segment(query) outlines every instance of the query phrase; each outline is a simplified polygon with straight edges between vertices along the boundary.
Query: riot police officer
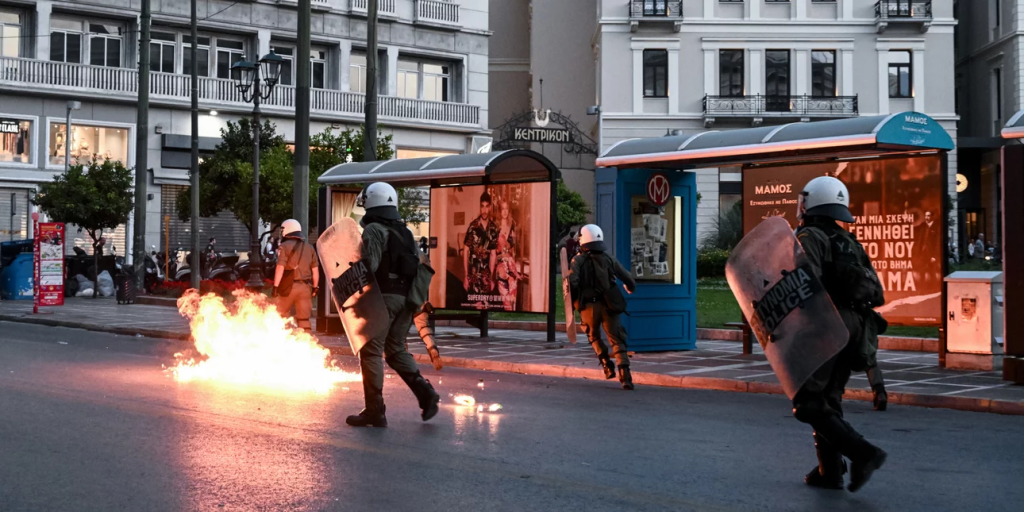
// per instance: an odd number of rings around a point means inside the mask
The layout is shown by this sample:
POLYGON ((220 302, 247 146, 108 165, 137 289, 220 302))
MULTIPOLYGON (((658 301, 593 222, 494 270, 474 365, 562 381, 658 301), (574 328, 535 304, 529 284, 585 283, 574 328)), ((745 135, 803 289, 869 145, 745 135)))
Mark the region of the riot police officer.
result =
MULTIPOLYGON (((278 312, 284 317, 290 316, 294 307, 296 324, 307 332, 312 330, 310 319, 312 308, 312 298, 316 293, 319 283, 318 259, 315 248, 304 240, 300 223, 294 219, 288 219, 281 224, 282 235, 284 239, 279 250, 279 258, 275 266, 274 291, 278 312)), ((258 272, 257 268, 251 266, 250 271, 258 272)), ((211 245, 216 241, 211 238, 211 245)))
POLYGON ((857 491, 886 460, 886 452, 865 440, 843 417, 841 400, 852 371, 863 371, 872 365, 877 345, 877 334, 885 329, 885 321, 871 309, 884 303, 883 291, 869 258, 863 248, 850 232, 838 225, 835 221, 854 222, 849 206, 849 192, 841 181, 832 177, 819 177, 809 182, 803 190, 800 199, 801 224, 797 236, 814 269, 837 308, 850 336, 847 345, 840 353, 820 367, 804 384, 793 398, 794 416, 800 421, 812 425, 819 464, 804 478, 807 484, 820 488, 842 489, 847 468, 843 456, 851 460, 849 491, 857 491))
POLYGON ((436 415, 440 398, 430 383, 420 374, 416 361, 407 350, 406 339, 414 314, 421 304, 410 306, 407 299, 420 264, 419 250, 411 232, 401 219, 398 209, 398 196, 396 190, 386 183, 372 183, 357 196, 357 204, 367 211, 361 222, 363 227, 361 256, 368 264, 382 292, 388 316, 389 326, 384 335, 367 341, 358 353, 363 381, 365 407, 359 414, 350 416, 346 419, 347 425, 387 427, 383 395, 384 371, 382 357, 410 388, 418 399, 422 420, 427 421, 436 415))
POLYGON ((602 365, 606 379, 616 378, 615 364, 619 365, 619 379, 623 389, 630 390, 634 389, 626 343, 627 334, 619 319, 625 310, 625 301, 616 284, 616 278, 621 279, 627 292, 632 294, 637 284, 630 273, 614 258, 607 254, 602 229, 590 223, 580 230, 580 252, 572 260, 568 277, 575 308, 580 314, 586 334, 602 365), (601 338, 602 327, 611 343, 615 363, 610 359, 607 346, 601 338))

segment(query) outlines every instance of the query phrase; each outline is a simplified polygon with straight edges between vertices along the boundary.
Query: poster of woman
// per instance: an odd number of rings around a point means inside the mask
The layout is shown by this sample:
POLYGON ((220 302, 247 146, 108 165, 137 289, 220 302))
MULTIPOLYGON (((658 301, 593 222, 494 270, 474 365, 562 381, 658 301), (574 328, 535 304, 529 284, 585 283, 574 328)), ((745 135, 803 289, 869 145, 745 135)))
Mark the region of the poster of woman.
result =
POLYGON ((440 279, 434 279, 431 286, 431 303, 439 309, 452 309, 547 313, 548 253, 550 246, 550 213, 547 200, 550 196, 549 183, 524 183, 518 184, 441 188, 432 190, 431 231, 431 260, 440 279))

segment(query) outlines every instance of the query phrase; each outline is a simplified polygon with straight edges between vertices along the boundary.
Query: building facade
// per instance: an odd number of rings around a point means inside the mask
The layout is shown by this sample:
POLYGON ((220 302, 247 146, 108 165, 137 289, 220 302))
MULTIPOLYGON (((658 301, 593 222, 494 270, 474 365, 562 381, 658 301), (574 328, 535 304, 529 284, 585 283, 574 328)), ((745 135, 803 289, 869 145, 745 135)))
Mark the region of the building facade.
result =
MULTIPOLYGON (((67 101, 81 101, 81 109, 71 111, 71 163, 116 159, 132 167, 135 161, 140 0, 0 1, 0 126, 4 132, 0 154, 0 211, 13 214, 0 216, 1 239, 28 236, 29 197, 37 185, 64 171, 67 101)), ((198 1, 199 37, 191 41, 189 0, 152 0, 151 75, 148 157, 147 245, 188 246, 188 224, 178 221, 173 197, 188 183, 190 133, 191 47, 195 42, 198 54, 201 152, 208 155, 216 145, 227 122, 249 116, 253 106, 243 102, 231 76, 230 65, 239 60, 255 60, 272 51, 286 59, 280 80, 261 110, 288 142, 295 139, 294 99, 297 10, 296 0, 198 1)), ((392 134, 398 158, 468 152, 486 143, 488 121, 488 0, 379 0, 379 116, 382 134, 392 134)), ((311 135, 331 128, 356 128, 363 120, 366 69, 366 0, 312 0, 311 135)), ((247 233, 228 213, 201 221, 203 233, 218 237, 219 248, 247 250, 247 233)), ((121 254, 130 247, 123 227, 111 235, 121 254)), ((75 244, 87 246, 82 233, 75 244)))
POLYGON ((1024 0, 960 0, 954 3, 959 22, 956 35, 956 79, 958 111, 961 117, 959 127, 958 211, 960 220, 959 246, 963 255, 967 243, 984 234, 986 242, 1001 246, 1001 146, 1005 143, 999 133, 1013 114, 1024 107, 1024 85, 1022 81, 1024 49, 1024 39, 1019 31, 1024 29, 1024 0))
MULTIPOLYGON (((955 23, 952 0, 597 0, 513 0, 492 4, 491 103, 492 123, 530 101, 530 108, 559 108, 572 113, 603 150, 619 141, 633 138, 871 115, 916 110, 934 117, 956 138, 953 47, 955 23), (600 116, 585 116, 589 105, 600 106, 600 116), (532 87, 529 95, 519 92, 527 82, 532 87), (508 32, 496 21, 508 20, 508 32), (540 79, 544 80, 542 102, 540 79)), ((741 173, 739 168, 699 169, 699 240, 711 232, 721 214, 739 201, 741 173)), ((593 203, 594 186, 582 173, 568 182, 593 203)), ((955 176, 957 154, 949 153, 951 176, 955 176)), ((955 194, 955 179, 950 178, 950 194, 955 194)))
MULTIPOLYGON (((601 0, 597 37, 598 93, 603 112, 603 147, 628 138, 662 136, 669 132, 685 134, 742 127, 874 115, 913 110, 933 116, 956 139, 953 73, 954 20, 952 0, 841 0, 833 1, 799 0, 780 1, 764 0, 601 0)), ((698 238, 708 235, 720 213, 739 201, 739 168, 699 169, 698 238)), ((956 153, 951 151, 949 193, 955 194, 956 153)))

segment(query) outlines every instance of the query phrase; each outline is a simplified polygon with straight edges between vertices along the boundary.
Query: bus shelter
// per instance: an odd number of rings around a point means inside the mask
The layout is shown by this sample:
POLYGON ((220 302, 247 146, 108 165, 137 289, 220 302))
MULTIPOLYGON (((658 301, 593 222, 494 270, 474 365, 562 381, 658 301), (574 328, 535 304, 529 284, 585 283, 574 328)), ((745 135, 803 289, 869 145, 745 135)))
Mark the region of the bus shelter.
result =
MULTIPOLYGON (((1024 146, 1024 111, 1020 111, 1013 116, 1002 132, 1002 137, 1010 142, 1002 148, 1001 196, 1000 201, 1002 213, 1002 246, 1004 293, 1004 312, 1024 311, 1024 200, 1024 146)), ((1004 355, 1003 365, 1004 379, 1024 385, 1024 315, 1003 314, 1004 355)))
MULTIPOLYGON (((951 137, 934 119, 915 111, 890 115, 791 124, 622 141, 612 146, 597 160, 597 221, 612 242, 615 258, 632 271, 639 284, 637 292, 627 297, 631 316, 625 322, 630 335, 630 348, 637 351, 695 348, 696 331, 697 200, 694 169, 742 165, 744 233, 772 215, 784 217, 795 227, 798 196, 804 185, 816 176, 833 175, 844 181, 850 190, 851 208, 859 221, 850 227, 864 243, 884 284, 889 302, 880 311, 895 325, 945 325, 943 277, 947 274, 949 190, 947 152, 955 148, 951 137), (669 237, 665 237, 663 226, 667 217, 669 237)), ((945 351, 940 334, 940 359, 945 351)), ((743 349, 749 354, 749 340, 743 349)))
MULTIPOLYGON (((326 171, 320 178, 318 225, 324 227, 353 214, 356 196, 363 186, 375 182, 386 182, 397 188, 429 187, 429 257, 436 274, 431 284, 430 303, 437 310, 447 312, 445 318, 462 318, 479 323, 482 337, 487 335, 488 312, 547 314, 548 341, 555 341, 555 272, 558 265, 554 251, 557 233, 555 198, 560 172, 544 155, 529 150, 515 149, 495 152, 341 164, 326 171)), ((340 333, 342 329, 338 314, 324 286, 318 297, 317 329, 321 332, 340 333)))

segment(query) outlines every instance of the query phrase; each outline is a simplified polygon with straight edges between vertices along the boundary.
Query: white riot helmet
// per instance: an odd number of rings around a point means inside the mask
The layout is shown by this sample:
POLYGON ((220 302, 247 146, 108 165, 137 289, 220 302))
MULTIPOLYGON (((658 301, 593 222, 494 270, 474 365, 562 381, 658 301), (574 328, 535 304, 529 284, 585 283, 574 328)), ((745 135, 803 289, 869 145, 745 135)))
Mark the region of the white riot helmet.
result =
POLYGON ((297 220, 293 219, 288 219, 281 224, 282 236, 286 236, 290 235, 297 236, 301 236, 301 225, 297 220))
POLYGON ((366 209, 367 213, 389 220, 400 220, 400 216, 398 210, 398 196, 397 192, 391 185, 381 182, 369 184, 357 197, 356 205, 366 209))
POLYGON ((598 226, 593 224, 589 224, 580 229, 580 244, 583 249, 597 251, 606 251, 606 246, 604 240, 603 230, 598 226))
POLYGON ((798 208, 802 216, 821 216, 848 223, 854 222, 854 218, 849 209, 849 191, 843 182, 836 178, 828 176, 823 176, 811 180, 804 188, 799 201, 798 208))

